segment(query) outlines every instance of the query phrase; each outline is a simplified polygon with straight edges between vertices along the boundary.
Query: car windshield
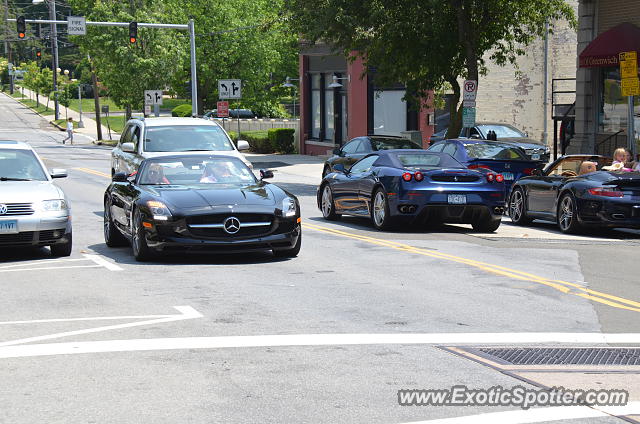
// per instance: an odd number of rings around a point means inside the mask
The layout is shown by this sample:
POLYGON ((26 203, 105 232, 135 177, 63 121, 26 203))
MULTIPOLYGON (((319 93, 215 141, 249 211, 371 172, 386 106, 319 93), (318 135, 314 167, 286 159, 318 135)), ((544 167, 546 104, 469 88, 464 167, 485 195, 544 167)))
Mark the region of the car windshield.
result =
POLYGON ((578 156, 576 157, 567 157, 550 166, 546 173, 551 176, 572 177, 588 173, 602 170, 603 167, 611 165, 612 160, 607 158, 601 157, 578 156))
POLYGON ((386 150, 399 149, 422 149, 421 146, 409 140, 404 139, 386 138, 371 138, 371 144, 374 151, 386 150))
POLYGON ((178 125, 174 126, 167 126, 147 127, 143 149, 147 152, 173 152, 196 151, 229 151, 234 150, 233 145, 221 127, 215 125, 178 125))
POLYGON ((503 138, 525 138, 526 136, 524 133, 510 126, 504 125, 486 125, 478 125, 478 127, 482 133, 486 136, 489 131, 494 131, 498 139, 503 138))
POLYGON ((207 158, 190 157, 177 159, 161 158, 146 161, 146 166, 142 167, 139 179, 141 185, 188 185, 221 184, 242 184, 255 183, 256 179, 250 169, 240 160, 233 158, 207 158))
POLYGON ((472 158, 485 159, 510 160, 527 160, 526 156, 519 148, 502 144, 474 143, 472 144, 465 144, 464 146, 468 156, 472 158))
POLYGON ((24 180, 47 181, 48 179, 46 174, 40 163, 37 159, 33 151, 29 150, 13 149, 0 149, 0 181, 17 181, 24 180))
POLYGON ((431 153, 417 153, 413 154, 397 154, 396 156, 403 166, 404 168, 427 169, 450 168, 464 168, 461 164, 452 157, 448 155, 431 153))

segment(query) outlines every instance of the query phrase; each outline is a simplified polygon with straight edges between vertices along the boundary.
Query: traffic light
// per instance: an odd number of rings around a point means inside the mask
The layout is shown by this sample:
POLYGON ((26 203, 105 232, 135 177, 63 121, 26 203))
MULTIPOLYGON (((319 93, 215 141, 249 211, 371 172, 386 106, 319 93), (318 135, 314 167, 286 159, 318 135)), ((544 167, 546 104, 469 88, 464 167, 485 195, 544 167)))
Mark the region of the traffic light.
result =
POLYGON ((138 27, 138 23, 136 22, 130 22, 129 25, 129 40, 131 44, 132 44, 136 43, 137 39, 138 27))
POLYGON ((17 24, 17 28, 18 36, 21 39, 25 38, 26 32, 26 24, 25 17, 23 16, 19 16, 16 20, 17 24))
POLYGON ((36 55, 39 60, 41 57, 41 52, 39 49, 37 52, 36 50, 36 55))

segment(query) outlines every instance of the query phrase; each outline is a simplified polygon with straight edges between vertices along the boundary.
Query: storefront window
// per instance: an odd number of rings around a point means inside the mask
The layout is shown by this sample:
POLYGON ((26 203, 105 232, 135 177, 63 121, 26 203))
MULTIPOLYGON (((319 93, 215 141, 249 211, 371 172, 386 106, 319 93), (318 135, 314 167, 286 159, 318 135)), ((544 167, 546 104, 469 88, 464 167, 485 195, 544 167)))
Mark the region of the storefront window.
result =
POLYGON ((311 77, 311 87, 312 91, 311 100, 311 134, 312 138, 318 139, 320 137, 321 121, 321 78, 320 74, 313 74, 311 77))
POLYGON ((325 89, 324 94, 325 98, 324 107, 325 125, 324 138, 327 140, 332 141, 334 137, 334 89, 328 86, 333 82, 332 77, 333 74, 325 74, 325 89))
POLYGON ((405 94, 404 90, 392 90, 387 91, 377 91, 374 95, 374 120, 373 124, 374 134, 379 135, 395 135, 399 136, 402 131, 406 131, 407 127, 407 105, 403 98, 405 94))
POLYGON ((619 68, 604 68, 602 71, 601 99, 599 113, 599 129, 601 133, 614 133, 626 130, 628 117, 627 98, 622 96, 621 91, 621 82, 619 68))

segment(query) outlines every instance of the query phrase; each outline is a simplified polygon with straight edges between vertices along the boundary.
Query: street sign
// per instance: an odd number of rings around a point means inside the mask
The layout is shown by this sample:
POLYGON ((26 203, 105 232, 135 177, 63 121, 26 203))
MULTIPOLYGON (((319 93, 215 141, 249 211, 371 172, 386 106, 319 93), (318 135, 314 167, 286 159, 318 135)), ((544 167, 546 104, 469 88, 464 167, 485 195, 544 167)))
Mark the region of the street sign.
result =
POLYGON ((636 78, 626 78, 621 80, 622 96, 636 96, 640 95, 640 81, 637 76, 636 78))
POLYGON ((109 105, 102 105, 101 108, 102 113, 106 115, 110 114, 109 113, 109 105))
POLYGON ((145 90, 144 94, 145 100, 145 105, 163 105, 162 90, 145 90))
POLYGON ((69 35, 86 35, 86 18, 83 16, 67 16, 67 30, 69 35))
POLYGON ((220 99, 241 99, 241 80, 237 79, 230 79, 228 80, 218 80, 218 90, 220 99))
POLYGON ((476 110, 475 108, 471 108, 463 107, 463 127, 466 128, 470 128, 475 126, 476 122, 476 110))
POLYGON ((638 78, 638 68, 636 60, 626 60, 620 62, 621 75, 622 79, 633 78, 638 78))
POLYGON ((217 102, 217 117, 220 118, 228 118, 229 116, 229 103, 226 101, 221 101, 217 102))
POLYGON ((637 63, 637 52, 635 51, 631 51, 629 52, 623 52, 619 53, 619 62, 628 61, 636 61, 637 63))
POLYGON ((145 105, 144 108, 144 115, 147 116, 151 115, 151 105, 145 105))
MULTIPOLYGON (((470 102, 475 102, 477 95, 478 83, 474 80, 465 80, 463 86, 463 103, 470 102)), ((465 103, 463 107, 468 107, 465 103)))

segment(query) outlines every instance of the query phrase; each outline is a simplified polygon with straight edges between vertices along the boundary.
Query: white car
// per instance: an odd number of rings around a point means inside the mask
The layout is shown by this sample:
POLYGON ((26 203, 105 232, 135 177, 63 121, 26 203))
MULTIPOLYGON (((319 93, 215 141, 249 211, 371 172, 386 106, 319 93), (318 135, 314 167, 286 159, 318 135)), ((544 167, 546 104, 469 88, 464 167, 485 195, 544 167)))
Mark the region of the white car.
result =
POLYGON ((253 169, 251 164, 239 150, 249 150, 248 141, 238 140, 236 147, 224 129, 214 121, 200 119, 171 117, 172 118, 135 118, 128 121, 124 129, 118 144, 112 151, 111 170, 112 175, 118 172, 130 174, 136 171, 143 159, 173 155, 183 152, 200 153, 208 155, 226 155, 238 158, 253 169))
POLYGON ((64 192, 51 182, 53 178, 63 178, 67 176, 66 170, 54 168, 50 174, 41 160, 29 144, 15 141, 0 141, 0 247, 29 246, 49 246, 53 256, 70 256, 72 248, 72 232, 70 207, 64 192))

